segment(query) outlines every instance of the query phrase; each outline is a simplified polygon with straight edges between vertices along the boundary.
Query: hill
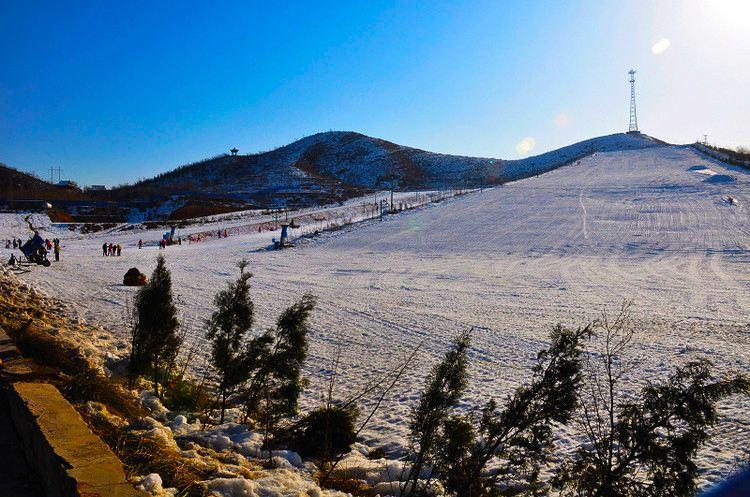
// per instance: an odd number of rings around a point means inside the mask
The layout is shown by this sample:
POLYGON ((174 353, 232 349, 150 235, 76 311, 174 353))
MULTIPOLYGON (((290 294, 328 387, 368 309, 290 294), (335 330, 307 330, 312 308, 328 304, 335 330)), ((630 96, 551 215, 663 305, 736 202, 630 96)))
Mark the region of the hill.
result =
MULTIPOLYGON (((430 366, 439 360, 458 331, 472 330, 471 382, 463 408, 481 407, 489 398, 503 399, 526 378, 553 325, 578 326, 600 317, 604 308, 615 313, 625 300, 633 299, 633 339, 622 384, 629 389, 664 379, 676 365, 700 358, 712 359, 718 371, 745 370, 750 359, 747 322, 750 242, 750 171, 706 157, 690 146, 641 147, 628 136, 616 135, 548 156, 534 158, 534 168, 601 147, 640 147, 633 150, 595 152, 548 173, 354 226, 327 232, 298 242, 297 248, 283 251, 264 250, 279 231, 248 232, 166 248, 188 342, 200 350, 211 296, 236 274, 236 260, 247 259, 253 272, 253 298, 260 313, 259 329, 274 325, 271 319, 306 291, 319 297, 311 323, 311 349, 304 376, 315 380, 332 361, 340 361, 339 395, 346 397, 371 384, 373 371, 385 371, 419 347, 419 357, 400 379, 399 390, 389 397, 362 433, 363 443, 395 452, 407 441, 409 412, 422 387, 430 366)), ((100 347, 101 354, 126 352, 130 329, 122 314, 135 290, 119 284, 125 271, 134 265, 148 273, 158 250, 153 243, 165 230, 152 229, 69 235, 63 234, 63 261, 48 270, 31 270, 24 279, 70 302, 76 315, 114 330, 123 346, 100 347), (123 244, 123 256, 103 260, 98 254, 104 240, 123 244), (151 243, 142 250, 136 249, 139 238, 151 243)), ((714 436, 699 458, 702 484, 722 478, 747 447, 749 398, 741 397, 722 404, 722 422, 713 429, 714 436)), ((303 395, 302 410, 320 406, 320 382, 313 381, 303 395)), ((560 452, 576 447, 575 429, 560 434, 560 452)), ((203 230, 216 227, 208 219, 203 230)), ((531 167, 532 160, 515 164, 531 167)), ((196 372, 203 362, 193 361, 196 372)))
POLYGON ((41 194, 53 192, 55 186, 31 174, 25 173, 0 162, 0 198, 5 199, 13 199, 20 195, 30 193, 37 193, 41 194))
POLYGON ((615 134, 583 141, 551 152, 520 160, 509 160, 441 154, 401 145, 353 132, 333 131, 315 134, 269 152, 238 156, 223 155, 185 166, 124 189, 136 194, 207 195, 249 200, 260 205, 310 205, 334 199, 348 198, 373 189, 394 187, 403 190, 430 189, 498 184, 554 169, 594 152, 643 148, 661 143, 643 134, 615 134))
POLYGON ((553 170, 595 152, 635 149, 661 145, 659 141, 642 134, 616 134, 590 139, 553 151, 520 160, 506 160, 435 153, 352 132, 333 131, 315 134, 269 152, 244 155, 220 155, 175 169, 147 180, 106 191, 84 191, 60 188, 31 175, 0 165, 0 188, 3 200, 13 200, 12 208, 38 207, 39 201, 51 201, 63 216, 58 219, 92 222, 119 222, 129 219, 181 219, 256 207, 307 207, 345 200, 378 189, 414 190, 460 188, 499 184, 553 170))

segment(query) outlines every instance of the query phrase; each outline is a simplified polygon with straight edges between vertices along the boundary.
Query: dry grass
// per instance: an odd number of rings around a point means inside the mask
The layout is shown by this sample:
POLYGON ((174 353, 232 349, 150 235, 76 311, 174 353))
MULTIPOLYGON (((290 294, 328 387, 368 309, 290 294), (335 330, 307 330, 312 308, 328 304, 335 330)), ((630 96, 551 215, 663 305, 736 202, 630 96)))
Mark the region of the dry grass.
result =
POLYGON ((361 480, 355 478, 349 477, 344 474, 335 473, 327 477, 325 483, 324 488, 352 494, 355 497, 373 497, 378 494, 376 493, 372 486, 361 480))
POLYGON ((92 429, 111 449, 122 462, 128 476, 159 473, 167 487, 174 487, 180 490, 180 494, 189 497, 205 497, 205 487, 199 483, 216 471, 216 466, 208 466, 204 463, 183 457, 175 447, 160 439, 138 436, 102 418, 89 415, 82 407, 88 400, 103 404, 109 412, 130 421, 148 414, 134 397, 119 383, 109 378, 99 369, 94 367, 84 358, 79 356, 69 343, 49 333, 29 320, 19 326, 3 326, 25 356, 31 358, 39 364, 57 369, 60 375, 47 379, 55 384, 67 400, 74 404, 92 429))
POLYGON ((201 459, 190 459, 182 456, 178 450, 172 445, 163 440, 152 437, 145 437, 125 431, 102 417, 91 416, 83 414, 92 429, 113 451, 125 466, 127 476, 142 475, 153 473, 158 473, 161 477, 165 487, 172 487, 177 488, 180 496, 193 497, 203 497, 207 496, 205 488, 200 482, 210 477, 215 473, 217 466, 208 465, 201 459))
MULTIPOLYGON (((221 470, 222 464, 232 464, 246 479, 258 478, 260 468, 246 462, 238 467, 231 454, 219 453, 207 448, 193 447, 201 457, 193 458, 185 457, 175 445, 169 441, 132 432, 125 425, 149 414, 122 382, 107 376, 81 353, 76 343, 64 337, 73 335, 71 331, 80 325, 61 316, 51 314, 42 306, 35 306, 31 300, 22 300, 20 294, 7 293, 0 296, 0 325, 14 341, 24 356, 54 372, 42 379, 56 385, 66 399, 74 405, 92 430, 104 441, 121 461, 128 476, 157 473, 161 476, 164 486, 177 488, 181 497, 203 497, 207 495, 203 481, 215 477, 221 470), (84 407, 91 401, 102 404, 113 417, 96 415, 84 407)), ((326 488, 348 492, 355 496, 371 497, 375 494, 369 485, 342 475, 328 477, 326 488)))
POLYGON ((104 404, 113 412, 127 418, 142 416, 147 413, 121 383, 109 378, 98 368, 91 365, 87 359, 79 355, 75 347, 58 336, 54 336, 40 326, 36 326, 33 320, 29 320, 18 326, 10 326, 6 323, 4 328, 24 356, 32 359, 38 364, 59 370, 60 375, 53 381, 67 400, 75 404, 90 401, 95 401, 104 404))
POLYGON ((122 462, 128 476, 154 473, 160 473, 166 487, 178 488, 181 496, 194 497, 205 497, 205 487, 199 483, 216 471, 216 465, 208 465, 202 460, 193 460, 183 457, 175 446, 159 439, 139 436, 124 429, 110 419, 92 415, 83 408, 87 402, 92 401, 102 404, 108 412, 127 421, 134 421, 148 414, 133 395, 120 382, 106 376, 101 369, 93 365, 80 352, 74 342, 65 339, 67 328, 74 329, 76 324, 45 313, 44 309, 36 308, 5 294, 0 299, 0 325, 13 340, 23 355, 52 372, 39 380, 55 384, 66 399, 75 406, 94 432, 106 443, 122 462))

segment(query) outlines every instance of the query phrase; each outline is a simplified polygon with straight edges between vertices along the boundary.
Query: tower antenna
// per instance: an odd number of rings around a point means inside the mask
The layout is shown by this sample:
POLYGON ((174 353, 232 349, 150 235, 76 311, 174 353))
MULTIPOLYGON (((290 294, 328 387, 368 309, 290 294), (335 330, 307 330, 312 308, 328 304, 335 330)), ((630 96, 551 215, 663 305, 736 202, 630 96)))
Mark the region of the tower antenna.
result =
POLYGON ((630 110, 629 128, 628 132, 638 132, 637 116, 636 111, 635 88, 635 76, 636 72, 633 68, 627 73, 631 76, 629 80, 631 87, 630 110))

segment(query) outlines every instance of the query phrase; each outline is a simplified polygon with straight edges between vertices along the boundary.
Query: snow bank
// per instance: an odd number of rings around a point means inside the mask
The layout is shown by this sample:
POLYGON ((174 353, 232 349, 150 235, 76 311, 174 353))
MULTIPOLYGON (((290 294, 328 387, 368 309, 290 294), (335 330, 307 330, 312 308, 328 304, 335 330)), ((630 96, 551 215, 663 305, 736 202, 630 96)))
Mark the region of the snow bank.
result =
POLYGON ((54 238, 65 231, 55 227, 48 216, 42 213, 0 213, 0 241, 4 249, 6 239, 20 239, 24 242, 33 236, 35 229, 44 238, 54 238))
POLYGON ((219 478, 211 480, 205 483, 206 488, 210 495, 220 497, 301 497, 305 496, 314 497, 345 497, 349 495, 338 491, 322 490, 319 486, 296 471, 285 469, 269 470, 261 472, 258 478, 253 480, 244 478, 219 478))
POLYGON ((130 479, 136 489, 146 492, 155 497, 172 497, 176 496, 178 492, 176 488, 170 488, 164 489, 162 486, 162 480, 159 474, 155 473, 153 473, 143 476, 135 476, 130 479))

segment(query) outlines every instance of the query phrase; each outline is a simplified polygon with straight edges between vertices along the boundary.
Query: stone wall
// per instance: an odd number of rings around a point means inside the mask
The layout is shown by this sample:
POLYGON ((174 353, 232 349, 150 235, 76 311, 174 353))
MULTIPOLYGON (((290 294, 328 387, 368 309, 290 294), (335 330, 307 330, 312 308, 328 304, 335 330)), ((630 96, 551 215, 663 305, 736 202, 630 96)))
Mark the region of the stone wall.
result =
POLYGON ((11 419, 20 438, 27 461, 38 476, 47 497, 144 497, 143 493, 135 490, 126 480, 122 464, 103 441, 94 434, 71 404, 65 399, 54 385, 44 382, 44 371, 29 360, 22 357, 9 337, 0 328, 0 387, 8 399, 11 419))

